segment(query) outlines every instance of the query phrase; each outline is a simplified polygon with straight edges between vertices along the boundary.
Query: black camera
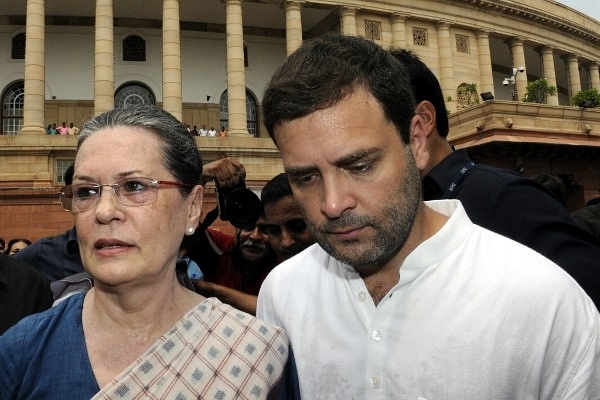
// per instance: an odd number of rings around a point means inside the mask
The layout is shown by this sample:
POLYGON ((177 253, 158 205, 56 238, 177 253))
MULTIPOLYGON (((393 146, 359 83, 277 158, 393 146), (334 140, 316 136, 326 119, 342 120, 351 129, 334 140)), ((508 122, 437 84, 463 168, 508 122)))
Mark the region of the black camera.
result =
POLYGON ((246 188, 244 181, 240 180, 238 184, 232 187, 217 187, 219 214, 220 219, 224 221, 228 221, 237 228, 244 229, 252 229, 262 214, 262 205, 258 196, 253 192, 246 188))

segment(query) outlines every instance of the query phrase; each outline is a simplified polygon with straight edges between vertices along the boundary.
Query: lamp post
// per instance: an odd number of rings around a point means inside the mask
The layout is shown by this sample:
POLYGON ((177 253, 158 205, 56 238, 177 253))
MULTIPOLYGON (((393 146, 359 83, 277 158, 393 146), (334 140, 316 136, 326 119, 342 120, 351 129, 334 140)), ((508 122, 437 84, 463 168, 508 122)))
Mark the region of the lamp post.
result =
POLYGON ((513 76, 504 78, 503 83, 502 81, 503 86, 507 86, 510 84, 514 85, 513 86, 512 95, 512 100, 514 101, 518 101, 518 93, 515 87, 516 83, 516 77, 517 73, 522 73, 525 71, 525 67, 521 65, 522 66, 516 67, 512 67, 512 75, 513 76))

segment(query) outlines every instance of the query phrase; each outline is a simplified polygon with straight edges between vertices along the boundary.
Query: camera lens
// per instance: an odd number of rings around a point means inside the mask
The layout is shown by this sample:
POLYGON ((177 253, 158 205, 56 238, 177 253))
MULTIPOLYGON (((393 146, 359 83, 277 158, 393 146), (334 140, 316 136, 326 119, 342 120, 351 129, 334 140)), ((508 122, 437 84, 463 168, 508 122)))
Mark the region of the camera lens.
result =
POLYGON ((224 206, 225 215, 227 215, 231 224, 238 228, 247 229, 255 227, 256 222, 262 214, 262 205, 257 195, 249 189, 244 188, 240 188, 232 191, 226 195, 223 206, 224 206))

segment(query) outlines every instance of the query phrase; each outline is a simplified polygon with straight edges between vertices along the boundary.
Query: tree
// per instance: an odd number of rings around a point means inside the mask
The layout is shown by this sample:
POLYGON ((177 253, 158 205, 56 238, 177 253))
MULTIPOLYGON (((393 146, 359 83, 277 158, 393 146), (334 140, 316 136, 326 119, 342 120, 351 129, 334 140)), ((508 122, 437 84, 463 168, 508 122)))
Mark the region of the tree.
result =
POLYGON ((571 104, 575 106, 589 108, 600 108, 600 92, 595 88, 591 89, 579 91, 571 100, 571 104))
POLYGON ((526 102, 539 103, 541 104, 546 102, 548 96, 552 96, 557 94, 557 87, 548 84, 548 81, 544 78, 540 78, 530 83, 526 86, 526 92, 522 100, 522 101, 526 102))

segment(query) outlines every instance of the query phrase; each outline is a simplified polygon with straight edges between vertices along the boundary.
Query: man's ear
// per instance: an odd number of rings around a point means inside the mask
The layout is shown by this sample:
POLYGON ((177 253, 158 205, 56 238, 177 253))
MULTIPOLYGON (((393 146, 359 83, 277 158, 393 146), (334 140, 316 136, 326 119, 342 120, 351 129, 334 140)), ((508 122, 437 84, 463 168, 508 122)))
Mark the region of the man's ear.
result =
POLYGON ((431 158, 431 146, 429 142, 431 136, 434 132, 436 127, 436 112, 434 106, 428 101, 422 101, 415 107, 416 114, 411 124, 411 128, 410 145, 416 161, 418 169, 422 172, 427 168, 431 158))

